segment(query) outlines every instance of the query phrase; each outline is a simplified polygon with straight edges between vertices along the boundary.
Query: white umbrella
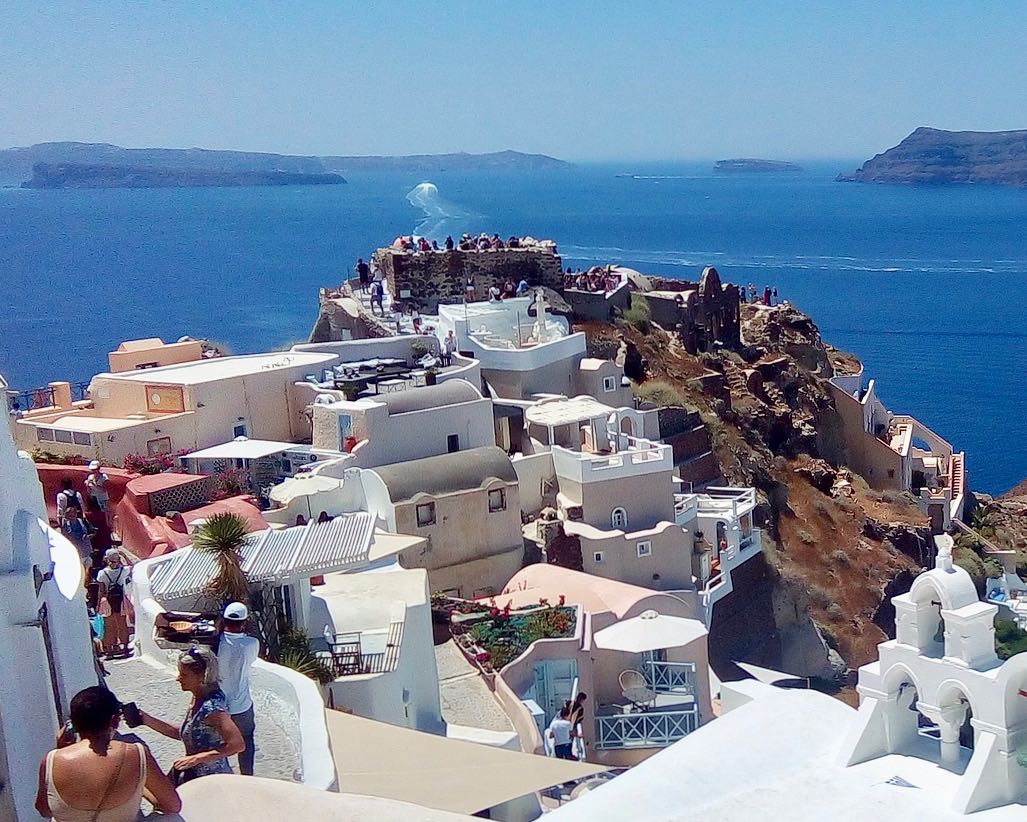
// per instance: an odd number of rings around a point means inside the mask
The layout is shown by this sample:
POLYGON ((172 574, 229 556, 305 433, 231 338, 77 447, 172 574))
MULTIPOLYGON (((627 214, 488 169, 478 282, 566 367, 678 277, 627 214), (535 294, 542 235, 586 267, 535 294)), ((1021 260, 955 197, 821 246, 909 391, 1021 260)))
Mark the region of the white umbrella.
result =
POLYGON ((660 614, 654 610, 647 610, 638 616, 623 620, 596 633, 593 638, 597 647, 610 650, 638 653, 684 646, 707 635, 708 631, 700 620, 660 614))
POLYGON ((331 494, 339 489, 343 484, 342 480, 317 474, 300 473, 273 487, 270 492, 269 497, 273 501, 284 507, 289 507, 294 500, 301 497, 305 497, 308 519, 313 517, 313 511, 319 509, 318 497, 323 494, 331 494))

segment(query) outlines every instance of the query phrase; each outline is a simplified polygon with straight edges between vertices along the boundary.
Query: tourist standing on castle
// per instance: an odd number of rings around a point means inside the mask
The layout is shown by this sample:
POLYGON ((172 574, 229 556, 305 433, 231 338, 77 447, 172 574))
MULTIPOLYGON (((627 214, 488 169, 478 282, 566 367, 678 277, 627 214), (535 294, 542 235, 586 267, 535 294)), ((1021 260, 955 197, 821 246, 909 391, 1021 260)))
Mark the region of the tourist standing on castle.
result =
POLYGON ((362 258, 359 258, 355 268, 357 272, 361 291, 366 291, 370 280, 370 270, 368 265, 364 262, 362 258))
POLYGON ((228 712, 242 736, 245 747, 238 757, 239 770, 242 775, 253 775, 255 747, 254 742, 255 720, 249 677, 252 666, 259 656, 260 645, 258 639, 245 633, 249 613, 245 603, 235 602, 227 606, 223 613, 223 627, 220 636, 217 654, 221 688, 227 700, 228 712))

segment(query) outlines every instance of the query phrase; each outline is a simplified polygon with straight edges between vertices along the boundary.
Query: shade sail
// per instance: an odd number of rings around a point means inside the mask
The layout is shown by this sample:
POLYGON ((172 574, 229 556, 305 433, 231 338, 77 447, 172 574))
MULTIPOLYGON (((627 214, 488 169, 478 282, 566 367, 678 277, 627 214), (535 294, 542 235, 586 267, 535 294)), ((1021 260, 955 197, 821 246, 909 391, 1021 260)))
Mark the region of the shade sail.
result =
POLYGON ((554 785, 588 777, 606 770, 603 766, 507 750, 422 732, 335 711, 327 710, 326 717, 341 791, 403 801, 441 810, 471 814, 554 785))
POLYGON ((708 631, 700 620, 660 614, 653 610, 648 610, 638 616, 623 620, 597 632, 593 638, 596 646, 600 648, 631 653, 637 653, 684 646, 707 635, 708 631))

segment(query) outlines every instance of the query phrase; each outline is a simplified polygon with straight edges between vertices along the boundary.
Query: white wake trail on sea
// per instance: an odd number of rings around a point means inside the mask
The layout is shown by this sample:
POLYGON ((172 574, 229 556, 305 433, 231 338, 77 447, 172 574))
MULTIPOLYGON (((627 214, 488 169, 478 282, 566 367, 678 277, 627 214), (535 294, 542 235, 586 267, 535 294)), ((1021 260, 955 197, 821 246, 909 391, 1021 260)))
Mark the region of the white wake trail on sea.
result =
POLYGON ((411 205, 422 210, 425 216, 418 222, 412 233, 421 236, 440 241, 444 240, 447 234, 458 236, 472 216, 468 211, 442 197, 434 183, 427 180, 414 187, 405 197, 411 205))

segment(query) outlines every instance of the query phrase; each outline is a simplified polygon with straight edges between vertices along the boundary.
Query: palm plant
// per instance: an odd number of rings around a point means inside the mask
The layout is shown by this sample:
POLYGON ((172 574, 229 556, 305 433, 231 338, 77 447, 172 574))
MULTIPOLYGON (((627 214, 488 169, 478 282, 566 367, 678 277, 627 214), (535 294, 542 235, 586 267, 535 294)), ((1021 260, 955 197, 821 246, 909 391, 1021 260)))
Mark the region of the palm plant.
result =
POLYGON ((247 535, 246 521, 236 514, 226 512, 213 515, 197 529, 192 540, 195 549, 212 554, 216 565, 216 571, 206 587, 206 593, 224 605, 231 602, 249 602, 249 584, 241 565, 240 551, 247 535))

